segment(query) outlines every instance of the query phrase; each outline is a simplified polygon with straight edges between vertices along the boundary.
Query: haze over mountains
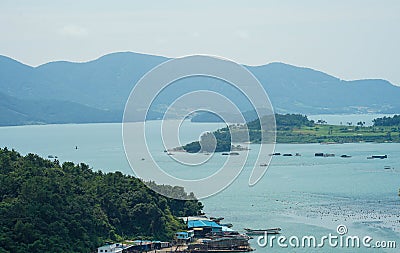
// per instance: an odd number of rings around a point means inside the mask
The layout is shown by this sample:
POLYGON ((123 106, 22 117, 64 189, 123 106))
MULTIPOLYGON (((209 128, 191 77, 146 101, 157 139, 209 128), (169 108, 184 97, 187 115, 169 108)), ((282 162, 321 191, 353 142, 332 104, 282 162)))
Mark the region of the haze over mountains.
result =
MULTIPOLYGON (((164 57, 127 52, 109 54, 92 61, 83 63, 75 63, 62 61, 49 63, 36 67, 28 66, 5 56, 0 56, 0 125, 10 125, 62 123, 121 122, 126 101, 136 82, 147 72, 159 64, 169 59, 164 57)), ((256 67, 246 66, 259 80, 268 93, 275 111, 281 113, 323 114, 346 113, 400 113, 400 88, 384 80, 366 80, 344 81, 324 73, 306 68, 301 68, 281 63, 272 63, 256 67)), ((148 119, 154 119, 161 116, 159 109, 186 90, 178 87, 172 87, 170 91, 165 93, 165 98, 155 101, 154 109, 150 110, 148 119)), ((218 91, 217 81, 204 81, 204 86, 218 91)), ((198 82, 199 87, 203 85, 201 80, 189 80, 184 80, 184 85, 189 86, 192 81, 198 82)), ((243 102, 239 107, 244 111, 252 110, 243 102)), ((225 92, 235 97, 229 89, 221 89, 225 92)))

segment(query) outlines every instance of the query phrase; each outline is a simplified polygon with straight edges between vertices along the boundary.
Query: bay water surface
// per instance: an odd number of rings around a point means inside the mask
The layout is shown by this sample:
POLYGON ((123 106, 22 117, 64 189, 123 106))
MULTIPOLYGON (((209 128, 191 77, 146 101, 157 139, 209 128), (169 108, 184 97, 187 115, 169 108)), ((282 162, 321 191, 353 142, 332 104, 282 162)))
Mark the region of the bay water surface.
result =
MULTIPOLYGON (((253 187, 247 186, 252 167, 246 165, 236 180, 222 192, 202 200, 205 206, 204 210, 207 215, 225 217, 224 222, 234 224, 233 229, 241 231, 245 228, 264 228, 281 227, 281 235, 288 238, 293 237, 314 236, 319 244, 321 236, 338 235, 336 230, 338 225, 345 225, 348 231, 344 236, 373 237, 372 245, 376 241, 396 241, 398 249, 366 248, 361 245, 360 248, 334 247, 325 242, 324 247, 280 247, 275 239, 273 246, 261 247, 257 245, 257 237, 250 242, 257 252, 400 252, 400 198, 398 194, 400 186, 400 144, 390 143, 376 144, 370 143, 328 145, 314 144, 277 144, 275 151, 282 153, 300 153, 302 156, 274 156, 264 177, 253 187), (314 157, 315 152, 334 153, 336 157, 314 157), (388 159, 367 159, 368 155, 388 155, 388 159), (342 154, 349 154, 352 158, 340 158, 342 154)), ((60 162, 68 161, 88 163, 94 170, 111 171, 120 171, 126 174, 133 174, 125 155, 123 146, 121 124, 85 124, 79 125, 70 124, 64 125, 0 127, 0 146, 14 149, 23 154, 34 153, 44 157, 57 156, 60 162)), ((153 159, 164 166, 167 172, 182 177, 202 177, 212 174, 226 158, 220 154, 214 154, 208 162, 199 167, 178 166, 165 152, 158 134, 148 136, 148 141, 154 145, 153 159)), ((214 130, 224 126, 219 123, 194 123, 186 122, 180 131, 181 139, 184 143, 198 139, 201 133, 214 130)), ((146 166, 150 161, 146 160, 142 161, 138 160, 135 166, 146 166)), ((149 125, 157 129, 159 122, 150 122, 149 125)), ((250 145, 251 150, 257 150, 256 145, 250 145)), ((184 156, 184 153, 176 153, 175 156, 184 156)), ((249 158, 256 155, 250 151, 249 158)))

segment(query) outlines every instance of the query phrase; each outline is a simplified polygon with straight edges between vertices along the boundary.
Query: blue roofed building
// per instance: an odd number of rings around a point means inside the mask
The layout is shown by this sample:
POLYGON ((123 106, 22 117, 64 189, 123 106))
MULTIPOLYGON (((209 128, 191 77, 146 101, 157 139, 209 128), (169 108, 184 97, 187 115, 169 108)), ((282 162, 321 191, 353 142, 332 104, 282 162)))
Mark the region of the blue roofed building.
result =
POLYGON ((194 233, 195 237, 202 237, 208 233, 217 233, 222 232, 222 226, 213 221, 205 220, 189 220, 187 223, 188 229, 190 229, 194 230, 194 233))

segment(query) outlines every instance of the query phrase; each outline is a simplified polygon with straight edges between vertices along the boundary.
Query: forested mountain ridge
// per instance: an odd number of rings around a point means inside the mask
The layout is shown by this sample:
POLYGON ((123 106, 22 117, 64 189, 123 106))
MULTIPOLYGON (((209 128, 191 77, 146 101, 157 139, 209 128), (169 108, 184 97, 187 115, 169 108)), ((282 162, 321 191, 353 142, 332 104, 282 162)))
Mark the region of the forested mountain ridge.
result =
MULTIPOLYGON (((120 122, 126 101, 133 87, 142 76, 156 66, 169 60, 169 58, 130 52, 120 52, 105 55, 97 59, 86 62, 78 63, 63 61, 51 62, 35 67, 28 66, 5 56, 0 56, 0 93, 9 98, 18 101, 13 105, 18 105, 26 101, 51 101, 47 106, 37 106, 37 110, 27 111, 25 106, 16 106, 12 107, 7 104, 0 104, 0 111, 11 111, 28 115, 29 119, 13 117, 17 114, 2 114, 0 118, 0 125, 10 125, 35 124, 58 122, 79 123, 84 121, 78 110, 71 110, 69 118, 62 115, 68 112, 67 106, 61 107, 55 101, 69 102, 82 106, 82 111, 88 112, 90 122, 120 122), (57 115, 47 118, 47 107, 53 107, 59 110, 57 115), (115 116, 110 118, 109 112, 113 112, 115 116), (36 113, 45 117, 37 117, 36 113)), ((243 66, 257 77, 261 84, 268 94, 274 109, 278 113, 323 114, 350 113, 400 113, 400 87, 396 86, 385 80, 375 79, 346 81, 313 69, 294 66, 282 63, 270 63, 262 66, 243 66)), ((216 80, 190 79, 180 81, 182 86, 177 85, 163 95, 149 112, 148 119, 156 119, 160 117, 160 113, 156 108, 165 108, 167 102, 172 101, 195 82, 198 88, 210 89, 221 93, 229 98, 234 97, 233 89, 224 89, 216 80)), ((235 102, 242 112, 251 111, 244 99, 235 102)))
MULTIPOLYGON (((181 201, 167 198, 152 191, 140 180, 134 177, 124 175, 120 172, 110 173, 94 172, 85 164, 75 164, 67 162, 61 165, 56 161, 47 160, 33 154, 23 156, 14 150, 0 149, 0 252, 91 252, 106 240, 118 240, 124 238, 134 239, 138 237, 151 239, 170 240, 176 230, 181 229, 185 226, 176 216, 194 215, 199 213, 202 208, 202 204, 196 200, 181 201)), ((183 194, 183 189, 179 187, 172 187, 179 195, 183 194)))
POLYGON ((122 122, 122 111, 114 111, 99 109, 87 106, 74 102, 51 99, 45 99, 37 100, 25 99, 23 100, 6 95, 0 92, 0 126, 35 124, 55 124, 78 123, 92 123, 115 122, 122 122))

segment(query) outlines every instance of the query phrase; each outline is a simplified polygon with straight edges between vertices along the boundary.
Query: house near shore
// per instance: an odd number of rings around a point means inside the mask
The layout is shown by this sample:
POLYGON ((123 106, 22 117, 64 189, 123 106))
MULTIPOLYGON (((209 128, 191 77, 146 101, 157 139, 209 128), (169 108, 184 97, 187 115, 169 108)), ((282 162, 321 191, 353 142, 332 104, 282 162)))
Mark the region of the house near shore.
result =
POLYGON ((181 232, 177 232, 175 235, 175 239, 176 243, 180 245, 185 244, 187 244, 193 241, 194 236, 194 232, 193 230, 189 230, 187 231, 181 232))
POLYGON ((187 226, 189 230, 190 229, 194 231, 194 236, 197 237, 203 237, 207 234, 212 233, 218 233, 222 232, 222 226, 213 221, 205 220, 190 220, 187 222, 187 226))
POLYGON ((99 253, 119 253, 126 252, 126 250, 130 248, 130 247, 134 245, 126 245, 119 243, 113 243, 115 244, 110 244, 99 247, 97 251, 99 253))
POLYGON ((171 242, 154 241, 140 240, 137 240, 133 241, 126 241, 122 243, 107 244, 98 248, 97 253, 123 253, 140 252, 144 252, 163 249, 163 248, 167 248, 171 246, 171 242))

